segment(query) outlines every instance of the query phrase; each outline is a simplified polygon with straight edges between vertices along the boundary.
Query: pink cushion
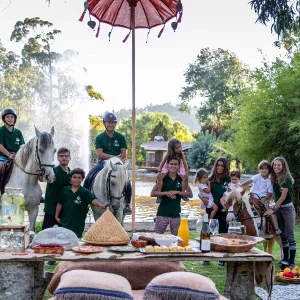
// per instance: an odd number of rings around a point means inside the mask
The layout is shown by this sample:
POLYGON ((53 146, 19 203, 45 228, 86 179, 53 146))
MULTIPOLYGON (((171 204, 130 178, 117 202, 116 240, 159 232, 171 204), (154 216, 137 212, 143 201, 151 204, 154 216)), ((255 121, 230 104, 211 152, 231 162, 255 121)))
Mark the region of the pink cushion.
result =
POLYGON ((187 272, 173 272, 171 273, 167 273, 157 276, 147 285, 144 296, 144 300, 162 300, 160 299, 169 300, 185 299, 194 300, 219 300, 220 296, 212 280, 208 278, 198 274, 187 272))

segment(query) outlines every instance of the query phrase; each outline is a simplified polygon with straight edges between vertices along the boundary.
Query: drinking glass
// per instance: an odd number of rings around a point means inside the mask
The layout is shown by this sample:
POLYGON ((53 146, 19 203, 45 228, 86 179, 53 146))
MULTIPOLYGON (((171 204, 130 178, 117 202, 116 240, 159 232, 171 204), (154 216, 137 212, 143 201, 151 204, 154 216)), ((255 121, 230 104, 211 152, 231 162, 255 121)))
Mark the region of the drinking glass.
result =
POLYGON ((1 248, 10 248, 11 244, 10 236, 10 232, 6 230, 2 230, 1 233, 1 248))
POLYGON ((13 236, 13 247, 16 248, 23 248, 24 246, 24 236, 23 232, 15 232, 13 236))
POLYGON ((210 231, 213 235, 217 233, 218 233, 219 229, 219 223, 217 219, 210 219, 209 221, 209 225, 210 231))
POLYGON ((196 226, 196 230, 197 232, 201 232, 204 220, 204 217, 203 216, 199 216, 198 220, 197 218, 196 226))

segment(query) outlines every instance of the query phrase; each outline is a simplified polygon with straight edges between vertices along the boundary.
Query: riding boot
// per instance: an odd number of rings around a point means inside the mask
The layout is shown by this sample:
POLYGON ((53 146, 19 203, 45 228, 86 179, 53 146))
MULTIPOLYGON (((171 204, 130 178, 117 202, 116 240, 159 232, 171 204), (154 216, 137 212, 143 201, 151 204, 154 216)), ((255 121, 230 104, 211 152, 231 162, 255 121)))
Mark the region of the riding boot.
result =
POLYGON ((289 256, 290 248, 288 247, 283 247, 283 261, 289 262, 289 256))
POLYGON ((290 248, 289 254, 290 258, 289 256, 289 264, 292 265, 290 266, 295 265, 295 261, 296 247, 296 243, 295 241, 291 241, 290 243, 289 241, 289 250, 290 248))

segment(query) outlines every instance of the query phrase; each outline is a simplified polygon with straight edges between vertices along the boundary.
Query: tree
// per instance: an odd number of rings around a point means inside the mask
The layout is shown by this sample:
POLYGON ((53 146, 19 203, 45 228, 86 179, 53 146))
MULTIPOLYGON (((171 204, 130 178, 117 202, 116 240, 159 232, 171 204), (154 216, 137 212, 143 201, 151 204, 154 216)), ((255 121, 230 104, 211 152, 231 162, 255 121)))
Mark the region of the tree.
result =
POLYGON ((300 117, 300 96, 299 92, 300 88, 300 53, 296 53, 290 63, 278 60, 268 67, 266 65, 255 73, 256 87, 250 92, 241 94, 240 98, 241 104, 235 117, 234 123, 234 127, 236 131, 232 141, 235 154, 249 167, 256 170, 258 162, 263 159, 267 159, 271 161, 276 156, 283 155, 287 160, 290 166, 292 173, 296 180, 295 189, 296 205, 299 206, 300 200, 300 185, 299 181, 300 177, 300 168, 298 163, 300 155, 300 117))
POLYGON ((293 1, 287 0, 252 0, 249 2, 251 7, 255 12, 258 16, 257 21, 265 25, 271 21, 271 31, 275 31, 279 36, 285 32, 291 32, 295 27, 300 25, 300 1, 298 0, 293 1))
MULTIPOLYGON (((188 142, 194 139, 192 135, 189 131, 187 127, 178 121, 174 122, 169 115, 162 113, 152 113, 146 112, 141 115, 138 115, 136 119, 136 161, 143 161, 145 158, 145 151, 140 146, 142 144, 153 140, 156 135, 164 136, 164 140, 168 140, 174 137, 178 138, 182 141, 188 142)), ((128 150, 128 157, 131 157, 132 145, 132 122, 131 118, 123 118, 118 126, 117 130, 124 134, 127 142, 128 150)))
POLYGON ((192 146, 187 155, 187 161, 190 168, 198 169, 202 167, 206 167, 210 166, 211 163, 213 158, 215 158, 213 154, 214 152, 214 145, 216 141, 216 136, 212 133, 200 133, 197 139, 192 144, 192 146))
POLYGON ((200 124, 215 126, 221 126, 227 120, 231 118, 234 106, 230 100, 240 93, 245 88, 248 75, 248 70, 238 59, 234 54, 220 48, 216 49, 204 48, 200 52, 195 62, 189 66, 184 75, 185 76, 186 86, 182 90, 179 96, 181 100, 181 111, 189 111, 189 104, 191 100, 197 96, 201 96, 202 98, 199 104, 199 108, 196 116, 200 124))
MULTIPOLYGON (((57 112, 62 110, 67 111, 73 104, 75 99, 83 99, 83 91, 90 99, 103 100, 102 95, 94 90, 93 86, 87 84, 83 90, 81 84, 74 79, 74 64, 79 54, 73 50, 67 50, 63 53, 57 53, 52 50, 56 38, 62 31, 52 28, 53 24, 37 17, 35 18, 27 18, 23 21, 18 21, 15 25, 14 29, 11 35, 11 41, 23 42, 24 46, 22 50, 22 56, 23 66, 30 66, 35 68, 39 74, 40 80, 35 86, 35 90, 38 94, 37 100, 41 109, 45 110, 45 113, 53 118, 58 118, 57 112)), ((76 72, 84 72, 83 68, 80 70, 76 70, 76 72)))

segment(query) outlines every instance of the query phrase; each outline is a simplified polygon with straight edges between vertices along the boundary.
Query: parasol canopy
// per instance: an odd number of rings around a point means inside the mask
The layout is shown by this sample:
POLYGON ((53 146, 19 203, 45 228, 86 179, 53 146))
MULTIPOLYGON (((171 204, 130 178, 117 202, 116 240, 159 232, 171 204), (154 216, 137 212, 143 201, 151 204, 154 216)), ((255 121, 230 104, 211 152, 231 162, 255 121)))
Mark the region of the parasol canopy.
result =
MULTIPOLYGON (((177 26, 181 21, 183 9, 181 0, 89 0, 84 3, 84 11, 78 21, 83 21, 85 15, 88 10, 89 15, 98 20, 98 27, 96 37, 99 35, 101 22, 114 26, 112 27, 121 27, 129 29, 130 31, 123 41, 124 43, 132 32, 132 179, 132 232, 135 232, 135 191, 136 169, 136 143, 135 138, 136 113, 135 90, 135 29, 150 29, 157 26, 162 26, 162 27, 158 35, 159 38, 164 31, 165 25, 169 20, 174 19, 171 25, 174 31, 177 29, 177 26)), ((87 24, 93 29, 97 26, 96 22, 91 17, 87 24)))

